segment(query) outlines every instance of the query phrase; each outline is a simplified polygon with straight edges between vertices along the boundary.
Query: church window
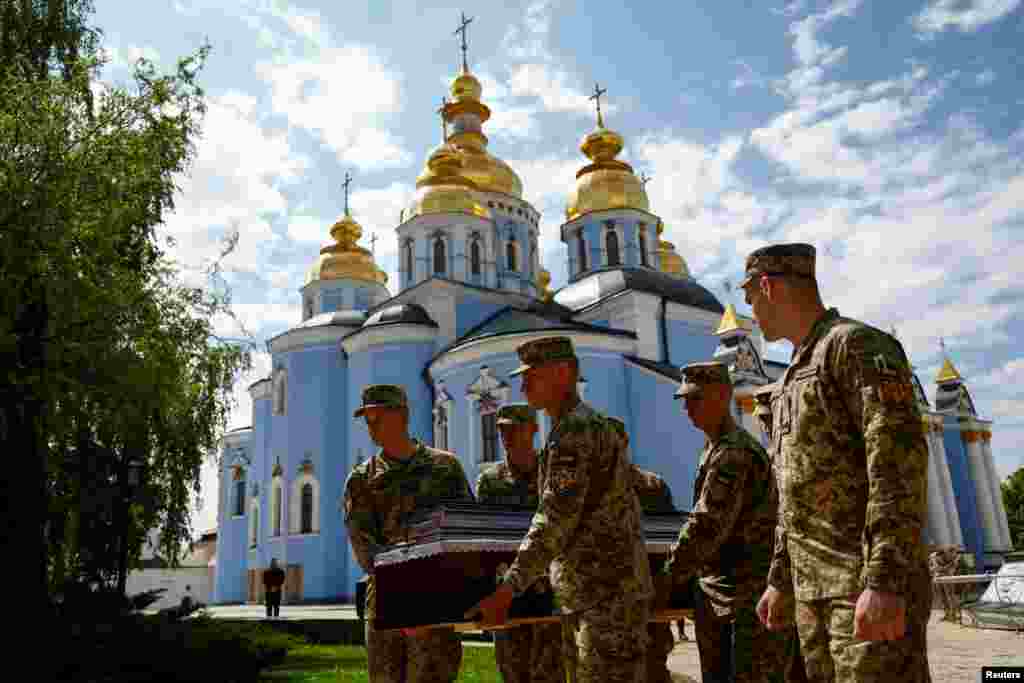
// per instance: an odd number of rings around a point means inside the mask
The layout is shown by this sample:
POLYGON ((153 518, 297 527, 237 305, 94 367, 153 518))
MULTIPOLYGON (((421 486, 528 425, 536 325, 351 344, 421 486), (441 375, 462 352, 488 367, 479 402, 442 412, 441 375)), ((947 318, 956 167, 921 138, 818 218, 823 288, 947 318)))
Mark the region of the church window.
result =
POLYGON ((471 244, 470 250, 471 272, 472 275, 481 275, 481 253, 479 240, 474 239, 471 244))
POLYGON ((510 271, 518 271, 517 254, 516 243, 509 241, 506 246, 507 258, 507 269, 510 271))
POLYGON ((301 493, 301 522, 300 533, 306 534, 312 533, 313 525, 313 487, 311 483, 307 483, 302 486, 301 493))
POLYGON ((482 441, 483 448, 482 455, 482 462, 488 463, 497 461, 497 430, 496 421, 497 413, 494 412, 481 415, 482 441))
POLYGON ((578 251, 579 272, 587 271, 586 244, 582 228, 579 232, 577 241, 578 251))
POLYGON ((443 238, 437 237, 434 242, 433 251, 433 267, 434 273, 443 275, 446 271, 446 259, 445 246, 443 238))
POLYGON ((276 537, 281 535, 282 521, 282 488, 279 479, 274 484, 271 491, 272 523, 272 535, 276 537))
POLYGON ((313 302, 311 297, 307 297, 305 300, 305 312, 304 319, 310 319, 313 315, 313 302))
POLYGON ((245 513, 245 492, 246 482, 243 473, 242 477, 234 482, 235 491, 234 492, 234 516, 243 516, 245 513))
POLYGON ((404 268, 409 279, 412 280, 413 276, 413 265, 414 261, 413 256, 413 242, 409 240, 405 242, 404 249, 404 268))
POLYGON ((287 371, 283 368, 279 368, 275 371, 273 387, 273 415, 286 415, 287 382, 287 371))
POLYGON ((641 265, 645 266, 649 265, 648 260, 646 233, 646 223, 640 223, 638 229, 638 238, 640 254, 640 259, 641 265))
POLYGON ((448 450, 448 424, 449 420, 447 406, 443 405, 438 405, 435 410, 434 447, 441 450, 448 450))
POLYGON ((618 235, 615 228, 614 222, 608 221, 606 224, 605 247, 606 249, 607 265, 612 266, 616 266, 621 265, 621 260, 618 235))
POLYGON ((249 540, 249 544, 251 548, 255 548, 257 546, 259 531, 259 509, 258 502, 255 498, 252 503, 250 519, 249 540))

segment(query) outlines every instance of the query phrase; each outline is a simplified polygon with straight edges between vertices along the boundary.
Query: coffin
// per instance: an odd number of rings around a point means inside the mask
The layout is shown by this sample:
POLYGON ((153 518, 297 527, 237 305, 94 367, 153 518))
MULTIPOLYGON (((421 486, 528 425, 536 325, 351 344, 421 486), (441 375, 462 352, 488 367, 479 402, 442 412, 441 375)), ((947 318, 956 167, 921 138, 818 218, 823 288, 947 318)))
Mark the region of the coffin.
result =
MULTIPOLYGON (((496 589, 500 565, 510 565, 529 528, 534 510, 530 508, 469 503, 445 503, 431 509, 419 511, 411 520, 409 541, 388 547, 376 556, 374 565, 376 604, 375 629, 382 630, 464 622, 464 613, 496 589)), ((643 528, 652 570, 660 570, 687 517, 687 513, 660 513, 643 516, 643 528)), ((509 615, 512 619, 554 615, 551 594, 528 592, 513 602, 509 615)), ((670 606, 674 609, 692 609, 692 593, 682 590, 670 606)))

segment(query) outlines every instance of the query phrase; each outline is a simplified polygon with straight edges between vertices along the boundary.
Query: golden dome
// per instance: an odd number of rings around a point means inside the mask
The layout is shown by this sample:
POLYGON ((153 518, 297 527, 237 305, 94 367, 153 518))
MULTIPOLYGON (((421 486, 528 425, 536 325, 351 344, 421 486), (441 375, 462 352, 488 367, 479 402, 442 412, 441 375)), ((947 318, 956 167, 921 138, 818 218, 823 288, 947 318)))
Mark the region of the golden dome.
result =
POLYGON ((623 149, 623 139, 619 134, 605 128, 601 124, 584 138, 579 149, 594 162, 577 171, 577 182, 569 198, 566 210, 566 219, 570 221, 587 213, 609 209, 628 208, 649 211, 649 203, 645 190, 630 165, 614 158, 623 149))
POLYGON ((307 272, 306 284, 319 280, 344 279, 352 279, 381 284, 387 283, 387 276, 376 264, 370 251, 355 244, 362 235, 362 227, 347 213, 331 227, 330 233, 335 242, 321 248, 320 255, 307 272))
POLYGON ((548 288, 551 278, 549 271, 542 267, 540 267, 537 276, 537 282, 539 293, 539 298, 546 300, 550 299, 552 295, 548 288))
POLYGON ((450 92, 453 98, 458 102, 469 100, 478 102, 482 94, 482 86, 478 79, 470 73, 465 71, 452 81, 450 88, 450 92))
POLYGON ((660 263, 660 270, 670 274, 682 277, 689 277, 690 273, 687 265, 684 259, 676 252, 673 244, 663 240, 659 240, 658 245, 658 252, 660 263))
POLYGON ((464 213, 485 218, 490 218, 490 211, 478 201, 475 191, 476 185, 463 175, 463 158, 455 147, 443 143, 428 156, 427 167, 417 180, 417 192, 409 211, 408 218, 420 215, 443 213, 464 213))

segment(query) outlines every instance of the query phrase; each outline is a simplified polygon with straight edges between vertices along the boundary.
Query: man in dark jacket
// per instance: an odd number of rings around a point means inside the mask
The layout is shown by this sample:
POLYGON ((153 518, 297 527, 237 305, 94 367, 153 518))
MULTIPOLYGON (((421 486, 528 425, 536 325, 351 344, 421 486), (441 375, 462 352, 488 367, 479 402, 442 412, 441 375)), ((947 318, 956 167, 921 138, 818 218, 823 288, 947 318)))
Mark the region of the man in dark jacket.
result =
POLYGON ((263 572, 263 580, 267 618, 275 618, 279 617, 282 587, 285 580, 285 571, 278 566, 277 559, 273 557, 270 567, 263 572))

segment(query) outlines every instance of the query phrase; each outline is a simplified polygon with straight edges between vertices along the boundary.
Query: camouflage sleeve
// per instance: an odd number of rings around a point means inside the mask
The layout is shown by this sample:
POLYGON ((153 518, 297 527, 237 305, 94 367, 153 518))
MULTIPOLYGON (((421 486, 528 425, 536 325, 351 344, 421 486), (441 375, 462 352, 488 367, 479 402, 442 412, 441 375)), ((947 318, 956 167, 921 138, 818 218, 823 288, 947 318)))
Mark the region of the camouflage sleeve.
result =
POLYGON ((519 548, 516 559, 504 577, 516 591, 523 592, 538 579, 547 574, 551 561, 559 555, 579 525, 584 504, 589 488, 597 484, 593 475, 605 448, 605 429, 587 421, 579 420, 574 423, 564 425, 557 447, 548 453, 547 476, 540 491, 539 506, 531 521, 531 526, 519 548))
POLYGON ((344 521, 356 560, 367 574, 372 574, 374 558, 382 544, 365 478, 352 473, 346 483, 343 501, 344 509, 344 521))
POLYGON ((491 483, 492 479, 489 472, 485 470, 481 472, 477 479, 476 488, 476 501, 483 503, 487 502, 493 496, 491 483))
POLYGON ((768 574, 767 584, 784 593, 791 594, 794 590, 792 578, 791 564, 787 544, 787 533, 780 513, 775 533, 775 541, 771 567, 768 574))
POLYGON ((864 326, 837 340, 829 365, 840 384, 847 409, 855 425, 859 425, 864 439, 869 490, 865 517, 862 582, 865 587, 895 593, 906 593, 908 575, 921 551, 921 536, 926 516, 927 471, 928 449, 921 427, 921 419, 913 386, 910 365, 897 341, 877 330, 864 326))
POLYGON ((726 448, 709 466, 700 495, 663 568, 662 573, 671 576, 676 583, 685 582, 719 552, 722 545, 732 533, 744 501, 744 494, 753 461, 742 449, 726 448))

